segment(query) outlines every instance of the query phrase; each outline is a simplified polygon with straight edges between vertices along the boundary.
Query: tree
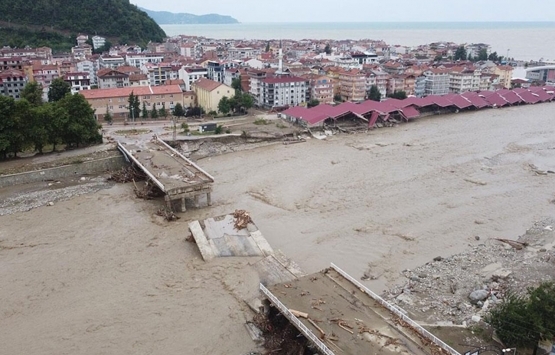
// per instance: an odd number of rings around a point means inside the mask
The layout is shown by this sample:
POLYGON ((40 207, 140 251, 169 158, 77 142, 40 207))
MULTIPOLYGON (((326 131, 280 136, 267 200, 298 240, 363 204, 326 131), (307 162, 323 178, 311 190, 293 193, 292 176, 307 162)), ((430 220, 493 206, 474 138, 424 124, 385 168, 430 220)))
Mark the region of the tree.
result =
POLYGON ((51 130, 50 126, 54 120, 53 104, 48 104, 31 108, 30 112, 25 123, 27 139, 33 144, 35 150, 42 155, 44 146, 49 143, 49 137, 51 130))
POLYGON ((158 112, 156 108, 156 104, 153 104, 153 106, 150 116, 153 119, 157 119, 158 117, 158 112))
POLYGON ((452 58, 456 61, 459 60, 463 60, 467 59, 467 52, 464 46, 463 47, 462 45, 458 47, 454 55, 454 58, 452 58))
POLYGON ((55 102, 59 101, 67 95, 71 93, 71 89, 70 85, 61 78, 56 78, 51 82, 48 93, 48 102, 55 102))
POLYGON ((215 128, 214 134, 218 135, 223 133, 223 126, 221 125, 217 125, 216 130, 215 128))
POLYGON ((536 344, 539 338, 540 329, 537 323, 531 316, 528 311, 528 300, 524 297, 513 294, 508 294, 501 303, 491 310, 489 315, 485 319, 495 330, 500 339, 508 346, 515 347, 531 348, 536 344))
POLYGON ((488 56, 487 49, 485 48, 481 48, 479 52, 477 58, 478 61, 484 61, 488 60, 488 56))
POLYGON ((229 100, 227 96, 223 96, 225 97, 222 97, 218 104, 218 111, 224 115, 230 112, 231 108, 229 102, 229 100))
POLYGON ((320 104, 320 101, 316 99, 310 99, 312 100, 308 101, 307 106, 309 108, 317 106, 320 104))
POLYGON ((181 125, 181 127, 184 133, 186 133, 190 132, 190 131, 189 127, 187 123, 183 122, 181 125))
POLYGON ((333 98, 334 101, 337 102, 341 102, 343 101, 341 95, 339 94, 335 94, 333 98))
POLYGON ((6 159, 11 147, 12 134, 17 128, 14 115, 13 115, 15 108, 15 100, 11 97, 0 95, 0 153, 4 159, 6 159))
POLYGON ((265 52, 269 52, 270 50, 270 42, 268 41, 266 45, 265 52))
POLYGON ((104 116, 104 120, 110 124, 112 123, 113 119, 113 118, 109 111, 108 106, 106 108, 106 114, 104 116))
POLYGON ((378 102, 381 101, 381 93, 376 85, 372 85, 368 93, 368 98, 369 100, 378 101, 378 102))
POLYGON ((474 58, 473 58, 471 53, 468 53, 468 55, 467 60, 470 61, 474 61, 474 58))
POLYGON ((509 293, 505 298, 503 302, 494 307, 490 312, 485 319, 495 330, 500 339, 508 346, 515 347, 532 348, 536 346, 539 340, 553 339, 555 335, 555 283, 551 282, 545 282, 534 288, 528 288, 526 296, 521 296, 509 293))
POLYGON ((181 103, 177 103, 174 108, 173 113, 174 116, 179 117, 184 117, 185 115, 185 111, 181 103))
POLYGON ((146 102, 144 101, 143 100, 141 114, 142 119, 147 120, 149 117, 149 113, 146 106, 146 102))
POLYGON ((439 54, 435 56, 434 59, 435 62, 439 62, 443 59, 442 55, 439 55, 439 54))
POLYGON ((232 84, 231 85, 234 90, 235 88, 236 93, 238 92, 242 92, 241 78, 240 76, 232 80, 232 84))
POLYGON ((497 52, 493 52, 488 56, 488 60, 495 62, 497 62, 499 60, 497 52))
POLYGON ((140 116, 140 112, 141 112, 140 108, 140 104, 138 96, 134 95, 134 91, 132 91, 129 96, 128 99, 128 105, 127 107, 129 111, 129 113, 128 117, 133 119, 134 120, 140 116))
POLYGON ((325 47, 324 52, 328 55, 329 55, 333 52, 332 51, 331 47, 329 43, 327 43, 325 47))
POLYGON ((388 96, 391 98, 402 100, 407 98, 407 95, 405 91, 394 91, 393 93, 388 96))
POLYGON ((33 106, 39 106, 43 104, 42 96, 43 92, 42 89, 42 85, 39 84, 35 82, 28 82, 24 88, 21 93, 21 98, 25 99, 33 106))
POLYGON ((165 107, 165 102, 162 102, 162 106, 159 110, 158 115, 160 117, 167 118, 168 114, 168 113, 165 107))
POLYGON ((62 142, 70 146, 78 146, 82 144, 87 144, 102 142, 102 137, 99 132, 100 126, 97 122, 94 116, 94 111, 83 95, 78 94, 67 95, 55 105, 66 111, 65 119, 62 123, 62 142))
POLYGON ((240 98, 240 105, 243 110, 244 108, 245 113, 247 113, 249 109, 253 107, 254 105, 254 101, 252 97, 252 96, 247 93, 243 93, 240 98))

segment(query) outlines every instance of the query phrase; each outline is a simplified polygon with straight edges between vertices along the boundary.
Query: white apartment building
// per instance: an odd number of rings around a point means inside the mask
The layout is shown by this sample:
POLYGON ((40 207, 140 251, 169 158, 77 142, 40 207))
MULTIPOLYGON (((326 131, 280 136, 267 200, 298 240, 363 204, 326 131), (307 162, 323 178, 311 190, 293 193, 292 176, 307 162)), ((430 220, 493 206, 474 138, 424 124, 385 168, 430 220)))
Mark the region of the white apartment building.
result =
POLYGON ((119 56, 100 56, 98 64, 99 62, 98 68, 101 69, 115 69, 125 64, 125 61, 123 57, 119 56))
POLYGON ((388 82, 390 75, 386 72, 375 70, 371 70, 366 76, 366 92, 368 92, 373 85, 377 86, 378 90, 383 98, 385 98, 387 93, 388 82))
POLYGON ((78 93, 84 90, 90 90, 91 86, 89 74, 86 72, 72 72, 64 75, 64 81, 70 85, 72 94, 78 93))
POLYGON ((481 70, 479 69, 459 67, 455 67, 451 69, 449 76, 449 91, 453 93, 462 93, 470 91, 478 91, 480 87, 481 75, 481 70))
POLYGON ((261 50, 259 49, 248 47, 232 47, 234 48, 229 48, 227 51, 228 55, 228 59, 232 60, 239 59, 252 58, 256 58, 261 55, 261 50))
POLYGON ((148 63, 152 63, 157 64, 163 62, 164 56, 156 53, 144 53, 140 54, 132 54, 126 55, 125 60, 126 64, 132 66, 139 68, 143 66, 148 63))
POLYGON ((425 78, 424 96, 435 95, 444 95, 449 93, 450 87, 450 78, 449 71, 445 69, 430 69, 423 72, 423 75, 425 78))
POLYGON ((85 61, 81 61, 76 64, 76 68, 77 72, 81 72, 88 73, 90 80, 90 84, 93 85, 98 85, 97 75, 98 69, 98 61, 84 60, 85 61))
POLYGON ((185 91, 191 91, 191 85, 195 82, 201 78, 208 78, 208 73, 206 68, 198 67, 183 67, 178 70, 178 78, 183 80, 185 85, 185 91))
POLYGON ((98 36, 93 36, 92 39, 93 48, 96 50, 104 46, 106 42, 106 40, 104 37, 98 36))
POLYGON ((310 98, 309 84, 307 80, 302 78, 296 77, 283 76, 281 77, 273 77, 264 79, 260 81, 261 87, 261 93, 258 104, 259 106, 269 108, 273 107, 296 106, 306 103, 310 98))

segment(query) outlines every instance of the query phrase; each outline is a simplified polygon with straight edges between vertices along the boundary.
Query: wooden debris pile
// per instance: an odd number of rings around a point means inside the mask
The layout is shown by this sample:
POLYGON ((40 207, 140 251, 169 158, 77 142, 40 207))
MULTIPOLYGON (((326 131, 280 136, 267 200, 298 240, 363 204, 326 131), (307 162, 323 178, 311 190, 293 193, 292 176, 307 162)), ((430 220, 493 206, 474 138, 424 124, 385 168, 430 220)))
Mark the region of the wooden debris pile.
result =
POLYGON ((108 180, 114 181, 118 183, 126 183, 134 181, 141 181, 147 179, 144 173, 133 166, 127 166, 129 167, 124 167, 120 170, 116 172, 112 173, 108 180))
POLYGON ((168 221, 175 221, 181 218, 174 213, 174 212, 166 208, 161 208, 155 213, 159 216, 164 217, 165 220, 168 221))
POLYGON ((499 238, 493 238, 496 240, 507 244, 517 250, 521 250, 525 247, 528 246, 528 243, 505 239, 499 238))
POLYGON ((240 230, 247 228, 248 224, 253 222, 248 212, 244 210, 235 210, 233 216, 235 219, 234 225, 235 229, 240 230))
POLYGON ((135 182, 135 180, 132 180, 134 185, 134 191, 137 197, 143 199, 148 200, 164 196, 164 192, 159 189, 160 188, 151 182, 147 180, 143 187, 144 188, 139 188, 135 182))

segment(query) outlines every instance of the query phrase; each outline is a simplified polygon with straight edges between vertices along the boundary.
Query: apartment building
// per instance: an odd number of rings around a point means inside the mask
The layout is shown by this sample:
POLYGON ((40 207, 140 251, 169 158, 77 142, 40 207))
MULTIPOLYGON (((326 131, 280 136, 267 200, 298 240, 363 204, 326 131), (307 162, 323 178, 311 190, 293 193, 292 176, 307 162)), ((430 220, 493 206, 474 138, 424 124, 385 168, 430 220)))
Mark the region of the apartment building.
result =
POLYGON ((84 90, 91 90, 91 83, 90 78, 88 73, 84 72, 74 72, 72 73, 68 73, 63 76, 64 81, 70 85, 72 94, 78 93, 84 90))
POLYGON ((310 95, 309 96, 311 100, 315 99, 322 103, 333 103, 333 98, 334 94, 333 89, 333 84, 332 80, 325 76, 320 75, 316 74, 306 74, 301 77, 308 81, 310 95))
POLYGON ((494 68, 494 70, 493 74, 495 74, 499 76, 499 85, 500 85, 505 88, 510 88, 511 84, 512 76, 514 69, 512 66, 508 65, 499 65, 494 68))
POLYGON ((366 97, 366 75, 361 70, 355 69, 346 70, 339 72, 340 92, 341 97, 343 101, 359 102, 364 101, 366 97))
POLYGON ((27 78, 22 71, 14 69, 10 69, 0 72, 0 95, 7 96, 11 97, 15 99, 20 99, 21 92, 27 83, 27 78))
POLYGON ((98 80, 98 85, 99 89, 122 88, 130 86, 129 75, 116 70, 110 69, 100 69, 97 74, 98 80))
POLYGON ((425 78, 425 87, 424 96, 433 95, 444 95, 449 93, 450 83, 450 79, 449 70, 445 69, 434 68, 423 71, 423 75, 425 78))
POLYGON ((449 91, 453 93, 462 93, 470 91, 478 91, 480 87, 481 75, 481 70, 473 67, 454 67, 450 69, 449 84, 449 91))
POLYGON ((183 80, 187 92, 192 90, 192 84, 198 80, 202 78, 207 78, 208 74, 206 68, 198 67, 183 67, 178 70, 178 78, 183 80))
POLYGON ((116 68, 125 64, 125 61, 123 57, 119 56, 111 56, 107 55, 109 56, 101 56, 99 59, 99 66, 98 64, 99 69, 116 69, 116 68))
POLYGON ((151 63, 155 64, 162 63, 164 59, 164 55, 157 53, 143 53, 139 54, 130 54, 126 55, 125 60, 125 64, 139 68, 140 68, 146 64, 151 63))
POLYGON ((98 61, 94 60, 85 60, 77 63, 76 64, 76 70, 77 72, 81 72, 88 73, 90 80, 91 87, 92 85, 97 86, 98 84, 97 76, 98 68, 98 61))
POLYGON ((384 71, 378 70, 371 70, 366 72, 366 92, 369 92, 370 88, 374 85, 377 87, 382 97, 386 97, 387 93, 388 82, 390 75, 384 71))
POLYGON ((234 91, 231 87, 221 83, 205 78, 201 78, 192 84, 193 91, 195 92, 198 106, 203 108, 207 112, 214 111, 218 112, 218 105, 220 101, 224 96, 230 98, 234 96, 234 91))
POLYGON ((275 107, 293 106, 304 105, 310 98, 309 82, 303 78, 291 76, 278 76, 262 79, 260 82, 261 96, 260 94, 258 105, 262 107, 270 108, 275 107))

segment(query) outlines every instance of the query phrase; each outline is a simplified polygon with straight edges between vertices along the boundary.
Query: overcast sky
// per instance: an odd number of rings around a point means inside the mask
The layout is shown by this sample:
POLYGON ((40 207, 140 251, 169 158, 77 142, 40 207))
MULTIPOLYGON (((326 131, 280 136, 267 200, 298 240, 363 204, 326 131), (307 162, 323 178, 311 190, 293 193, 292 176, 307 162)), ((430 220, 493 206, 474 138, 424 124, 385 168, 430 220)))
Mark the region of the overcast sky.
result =
POLYGON ((555 21, 555 1, 547 0, 406 0, 282 0, 275 1, 265 0, 211 0, 207 1, 161 0, 130 0, 133 4, 152 10, 178 12, 186 12, 198 15, 210 13, 215 13, 232 16, 241 22, 330 22, 421 21, 555 21))

